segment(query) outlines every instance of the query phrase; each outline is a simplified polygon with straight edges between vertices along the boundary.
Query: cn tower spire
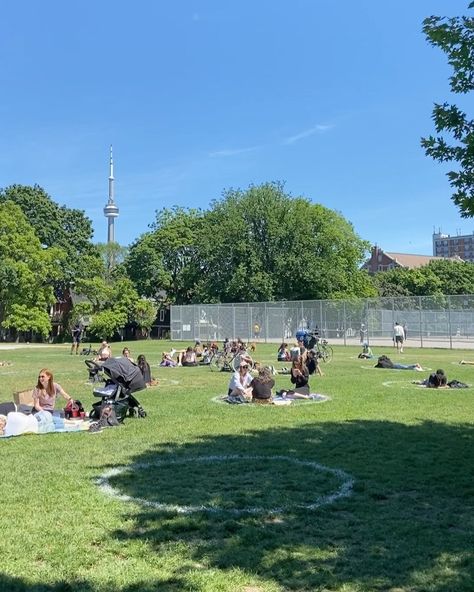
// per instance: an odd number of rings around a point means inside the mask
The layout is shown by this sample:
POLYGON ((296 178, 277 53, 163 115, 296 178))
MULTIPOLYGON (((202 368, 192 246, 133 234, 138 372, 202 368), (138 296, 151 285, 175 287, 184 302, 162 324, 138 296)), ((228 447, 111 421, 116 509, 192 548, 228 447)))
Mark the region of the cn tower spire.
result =
POLYGON ((108 202, 104 208, 104 215, 108 221, 108 236, 107 241, 108 243, 115 242, 115 238, 114 225, 115 220, 119 215, 119 209, 115 203, 114 196, 114 184, 113 161, 113 150, 111 144, 110 149, 110 170, 108 182, 109 188, 108 202))

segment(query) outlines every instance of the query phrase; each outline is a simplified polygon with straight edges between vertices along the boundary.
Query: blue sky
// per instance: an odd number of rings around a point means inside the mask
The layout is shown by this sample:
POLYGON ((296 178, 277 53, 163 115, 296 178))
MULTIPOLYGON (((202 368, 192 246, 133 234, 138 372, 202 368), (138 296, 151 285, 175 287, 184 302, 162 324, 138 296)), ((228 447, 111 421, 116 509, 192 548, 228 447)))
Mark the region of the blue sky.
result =
POLYGON ((82 0, 74 3, 55 0, 8 0, 2 4, 2 34, 0 38, 0 188, 15 183, 40 185, 59 203, 83 209, 93 221, 96 241, 106 241, 106 221, 101 211, 107 200, 109 144, 114 147, 116 201, 121 213, 116 223, 116 239, 128 245, 147 229, 157 209, 174 205, 205 208, 225 190, 273 180, 286 181, 286 190, 336 210, 352 222, 359 236, 389 251, 430 254, 433 226, 449 234, 474 232, 474 220, 462 220, 450 198, 451 194, 444 167, 426 158, 419 144, 420 137, 432 133, 431 111, 434 102, 454 101, 464 107, 467 98, 450 96, 448 82, 450 71, 443 53, 427 44, 421 30, 423 17, 433 14, 453 16, 470 13, 467 0, 402 0, 398 2, 333 0, 185 0, 167 3, 163 0, 82 0))

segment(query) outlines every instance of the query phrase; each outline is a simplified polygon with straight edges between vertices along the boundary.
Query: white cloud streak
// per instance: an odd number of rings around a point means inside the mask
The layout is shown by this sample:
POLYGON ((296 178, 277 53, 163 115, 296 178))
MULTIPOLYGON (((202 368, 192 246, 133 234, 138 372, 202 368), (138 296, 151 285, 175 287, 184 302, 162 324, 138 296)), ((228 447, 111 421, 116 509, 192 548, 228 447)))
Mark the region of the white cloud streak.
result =
POLYGON ((328 124, 318 124, 311 127, 297 134, 288 137, 283 140, 283 144, 290 145, 295 143, 303 139, 311 136, 318 133, 323 133, 333 128, 335 126, 328 124))

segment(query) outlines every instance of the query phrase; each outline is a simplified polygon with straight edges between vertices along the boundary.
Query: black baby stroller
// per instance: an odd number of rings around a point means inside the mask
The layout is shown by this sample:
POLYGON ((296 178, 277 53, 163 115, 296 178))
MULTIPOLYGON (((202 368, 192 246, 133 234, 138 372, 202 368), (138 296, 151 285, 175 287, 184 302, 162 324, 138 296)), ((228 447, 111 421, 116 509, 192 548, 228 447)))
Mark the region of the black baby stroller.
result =
POLYGON ((91 419, 100 419, 101 410, 105 405, 110 405, 113 409, 119 422, 122 422, 127 415, 131 416, 146 417, 146 413, 132 393, 145 389, 146 385, 141 371, 136 364, 132 363, 128 358, 123 357, 121 358, 111 358, 102 364, 102 371, 108 376, 105 386, 94 389, 93 395, 100 398, 101 400, 93 404, 93 408, 90 414, 91 419))

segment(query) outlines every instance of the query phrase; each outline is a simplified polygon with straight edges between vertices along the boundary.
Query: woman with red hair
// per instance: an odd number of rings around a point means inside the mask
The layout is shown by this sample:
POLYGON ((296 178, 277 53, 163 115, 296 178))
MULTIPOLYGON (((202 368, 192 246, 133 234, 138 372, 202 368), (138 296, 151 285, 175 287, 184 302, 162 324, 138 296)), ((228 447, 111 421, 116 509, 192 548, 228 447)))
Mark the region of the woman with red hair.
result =
POLYGON ((49 369, 44 368, 40 370, 37 384, 33 391, 34 408, 37 412, 45 410, 53 414, 56 398, 60 395, 64 397, 67 401, 72 401, 73 399, 60 385, 54 382, 52 373, 49 369))

